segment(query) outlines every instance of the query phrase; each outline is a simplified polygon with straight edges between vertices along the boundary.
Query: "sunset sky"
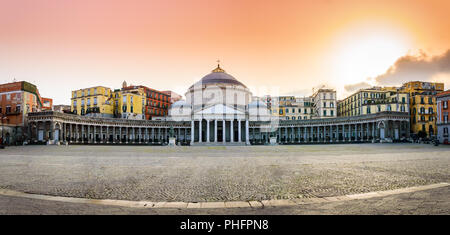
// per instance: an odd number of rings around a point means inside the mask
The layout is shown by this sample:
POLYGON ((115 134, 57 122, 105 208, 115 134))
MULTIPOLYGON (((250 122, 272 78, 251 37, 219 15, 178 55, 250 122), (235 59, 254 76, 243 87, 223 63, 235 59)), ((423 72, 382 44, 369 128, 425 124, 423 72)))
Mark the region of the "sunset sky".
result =
POLYGON ((220 59, 222 68, 249 87, 255 95, 284 95, 288 94, 310 95, 313 87, 325 85, 336 89, 340 99, 359 88, 371 85, 399 85, 408 80, 442 81, 449 90, 450 83, 450 0, 375 0, 310 0, 306 1, 270 0, 80 0, 0 0, 0 83, 24 80, 36 84, 42 96, 54 99, 54 104, 70 104, 70 91, 100 85, 119 89, 124 79, 130 84, 143 85, 160 90, 172 90, 183 95, 189 86, 210 72, 216 65, 216 60, 220 59))

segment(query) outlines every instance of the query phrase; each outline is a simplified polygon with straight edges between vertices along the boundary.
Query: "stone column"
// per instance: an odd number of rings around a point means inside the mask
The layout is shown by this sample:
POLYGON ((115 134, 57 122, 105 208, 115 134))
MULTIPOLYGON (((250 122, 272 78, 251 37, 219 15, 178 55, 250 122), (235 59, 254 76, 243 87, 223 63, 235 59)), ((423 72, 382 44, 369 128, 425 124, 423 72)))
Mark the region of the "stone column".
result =
POLYGON ((91 141, 90 134, 91 134, 90 131, 91 133, 90 126, 88 125, 86 125, 87 131, 87 142, 90 143, 91 143, 91 141))
POLYGON ((245 140, 247 145, 250 145, 249 136, 249 121, 248 118, 245 122, 245 140))
POLYGON ((234 120, 231 120, 230 123, 230 142, 234 142, 234 130, 233 126, 234 120))
POLYGON ((216 144, 217 140, 217 121, 215 118, 214 123, 214 141, 216 144))
POLYGON ((210 142, 210 120, 208 119, 206 120, 207 126, 207 130, 206 128, 207 132, 206 134, 207 140, 206 142, 210 142))
POLYGON ((151 137, 152 141, 150 142, 154 143, 155 141, 155 128, 151 128, 151 137))
POLYGON ((191 138, 190 143, 193 144, 194 142, 194 128, 195 124, 194 120, 191 120, 191 138))
POLYGON ((222 132, 223 138, 222 142, 225 143, 226 141, 226 121, 224 120, 221 122, 223 123, 223 127, 222 132))
POLYGON ((241 142, 241 120, 238 120, 238 142, 241 142))
POLYGON ((199 122, 199 141, 201 144, 202 140, 202 118, 199 122))

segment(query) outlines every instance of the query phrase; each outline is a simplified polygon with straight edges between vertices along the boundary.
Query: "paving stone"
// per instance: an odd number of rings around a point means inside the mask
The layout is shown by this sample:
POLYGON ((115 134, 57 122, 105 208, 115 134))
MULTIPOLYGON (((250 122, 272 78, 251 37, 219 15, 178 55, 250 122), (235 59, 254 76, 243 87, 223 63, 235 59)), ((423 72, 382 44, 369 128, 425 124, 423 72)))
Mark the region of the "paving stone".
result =
POLYGON ((255 201, 249 201, 250 206, 253 208, 262 208, 264 206, 261 202, 255 201))
POLYGON ((225 203, 223 202, 202 202, 201 204, 201 208, 225 208, 225 203))
POLYGON ((201 208, 201 203, 200 202, 196 203, 190 203, 192 202, 188 203, 187 208, 201 208))
POLYGON ((188 204, 189 203, 183 202, 167 202, 160 207, 162 208, 187 208, 188 204))
POLYGON ((290 206, 295 205, 297 204, 293 201, 289 200, 262 200, 261 203, 265 206, 263 207, 274 206, 290 206))
POLYGON ((238 201, 231 201, 229 202, 225 202, 225 207, 230 208, 240 208, 251 207, 249 203, 250 202, 238 201))

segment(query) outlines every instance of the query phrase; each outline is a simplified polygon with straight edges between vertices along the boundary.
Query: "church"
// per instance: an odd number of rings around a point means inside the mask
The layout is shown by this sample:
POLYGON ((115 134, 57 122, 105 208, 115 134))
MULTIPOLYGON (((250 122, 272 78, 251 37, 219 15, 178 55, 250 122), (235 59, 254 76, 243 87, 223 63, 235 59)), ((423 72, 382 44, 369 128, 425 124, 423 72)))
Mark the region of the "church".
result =
POLYGON ((186 101, 179 101, 173 104, 169 111, 169 119, 179 121, 190 121, 192 137, 190 144, 193 145, 223 144, 242 145, 250 145, 249 120, 256 121, 270 121, 270 113, 266 106, 263 102, 257 101, 251 102, 252 93, 245 85, 229 74, 224 71, 219 65, 210 73, 191 86, 185 94, 186 101))

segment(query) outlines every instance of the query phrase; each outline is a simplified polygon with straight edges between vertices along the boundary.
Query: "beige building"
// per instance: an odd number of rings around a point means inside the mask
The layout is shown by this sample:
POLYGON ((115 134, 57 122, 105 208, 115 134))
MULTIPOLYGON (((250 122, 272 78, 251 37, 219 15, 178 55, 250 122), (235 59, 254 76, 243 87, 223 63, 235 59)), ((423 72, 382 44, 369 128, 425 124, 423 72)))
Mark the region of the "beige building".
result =
POLYGON ((337 117, 336 92, 334 89, 329 89, 321 88, 314 92, 314 93, 311 97, 312 99, 315 112, 314 118, 328 118, 337 117))
POLYGON ((409 94, 406 92, 401 92, 398 88, 388 87, 383 88, 381 87, 374 87, 366 89, 361 89, 344 99, 338 102, 338 116, 356 116, 376 113, 386 111, 406 112, 407 114, 409 111, 409 94))

